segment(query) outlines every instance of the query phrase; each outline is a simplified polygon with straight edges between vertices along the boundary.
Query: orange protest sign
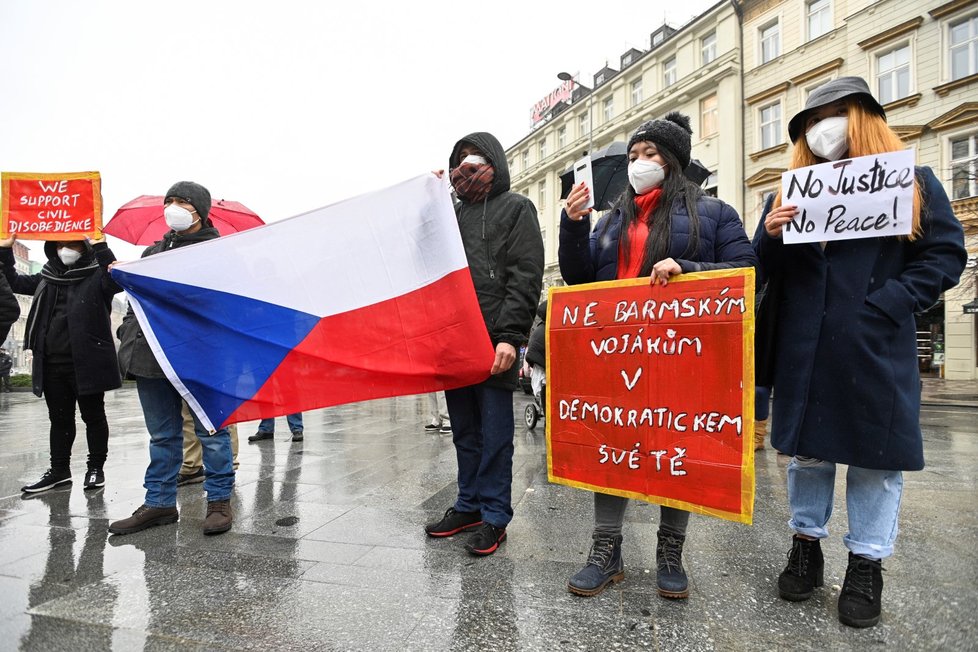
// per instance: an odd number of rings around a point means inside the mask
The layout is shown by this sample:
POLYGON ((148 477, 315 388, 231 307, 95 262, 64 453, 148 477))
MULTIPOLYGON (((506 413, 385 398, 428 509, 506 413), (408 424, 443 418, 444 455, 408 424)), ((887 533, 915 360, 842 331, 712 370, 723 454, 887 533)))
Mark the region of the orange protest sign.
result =
POLYGON ((548 474, 551 482, 642 500, 744 523, 752 522, 754 491, 753 446, 754 390, 753 345, 754 269, 747 268, 678 275, 666 287, 650 285, 648 278, 606 282, 550 290, 547 339, 547 412, 548 474))
POLYGON ((80 240, 86 236, 93 237, 99 234, 102 224, 102 203, 100 177, 98 172, 76 173, 1 173, 0 178, 0 237, 6 238, 13 234, 24 240, 80 240))

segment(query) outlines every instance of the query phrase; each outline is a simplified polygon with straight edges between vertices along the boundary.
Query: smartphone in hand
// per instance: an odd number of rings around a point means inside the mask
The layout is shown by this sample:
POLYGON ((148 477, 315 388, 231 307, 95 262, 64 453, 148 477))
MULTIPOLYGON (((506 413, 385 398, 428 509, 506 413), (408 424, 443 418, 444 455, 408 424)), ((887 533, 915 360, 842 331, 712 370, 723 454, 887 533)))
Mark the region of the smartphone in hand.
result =
POLYGON ((594 207, 594 198, 595 192, 593 184, 592 164, 590 154, 576 161, 573 166, 574 172, 574 182, 575 186, 583 182, 590 191, 588 202, 583 208, 589 209, 594 207))

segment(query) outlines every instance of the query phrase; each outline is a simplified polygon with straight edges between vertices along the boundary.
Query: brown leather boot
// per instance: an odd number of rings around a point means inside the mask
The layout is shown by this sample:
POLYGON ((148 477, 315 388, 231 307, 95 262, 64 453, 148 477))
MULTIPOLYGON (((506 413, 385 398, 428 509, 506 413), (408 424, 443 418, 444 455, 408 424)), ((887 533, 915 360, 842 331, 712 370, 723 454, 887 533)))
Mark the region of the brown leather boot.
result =
POLYGON ((755 421, 754 440, 754 451, 762 450, 766 447, 764 443, 767 432, 767 420, 762 421, 755 421))
POLYGON ((156 508, 142 505, 128 518, 113 522, 109 525, 108 530, 111 534, 124 535, 138 532, 151 527, 175 523, 179 519, 177 507, 156 508))
POLYGON ((203 531, 205 535, 210 535, 219 534, 227 531, 231 528, 233 519, 232 509, 229 500, 209 501, 207 507, 207 513, 205 518, 203 531))

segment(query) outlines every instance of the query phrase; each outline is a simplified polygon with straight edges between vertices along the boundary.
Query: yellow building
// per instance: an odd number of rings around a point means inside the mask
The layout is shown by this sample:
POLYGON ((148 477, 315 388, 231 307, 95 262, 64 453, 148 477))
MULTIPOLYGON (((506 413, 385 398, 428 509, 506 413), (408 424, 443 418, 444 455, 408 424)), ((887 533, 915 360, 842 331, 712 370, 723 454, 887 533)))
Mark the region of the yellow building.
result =
MULTIPOLYGON (((545 286, 561 284, 557 261, 557 243, 561 205, 559 176, 588 151, 590 131, 591 148, 596 151, 616 141, 624 144, 641 123, 676 109, 689 116, 694 130, 692 156, 714 173, 705 183, 706 189, 736 207, 742 204, 743 163, 740 134, 742 100, 739 56, 740 28, 735 5, 724 0, 677 30, 665 24, 651 33, 647 51, 632 49, 622 54, 615 66, 606 65, 582 85, 579 75, 535 106, 541 118, 532 131, 506 152, 512 176, 512 189, 531 198, 537 207, 545 245, 545 286)), ((554 71, 554 85, 559 85, 558 71, 554 71)), ((579 63, 570 61, 566 64, 571 68, 579 63)))
POLYGON ((963 305, 976 297, 974 257, 978 249, 978 32, 978 4, 972 0, 937 1, 927 0, 741 0, 744 60, 744 219, 751 234, 758 221, 763 195, 780 187, 780 176, 788 164, 787 120, 803 107, 809 93, 818 86, 841 75, 863 76, 886 111, 889 123, 916 151, 918 165, 929 166, 944 183, 954 209, 965 228, 971 262, 960 287, 946 294, 943 302, 918 318, 918 349, 922 373, 956 379, 976 379, 976 316, 963 314, 963 305))

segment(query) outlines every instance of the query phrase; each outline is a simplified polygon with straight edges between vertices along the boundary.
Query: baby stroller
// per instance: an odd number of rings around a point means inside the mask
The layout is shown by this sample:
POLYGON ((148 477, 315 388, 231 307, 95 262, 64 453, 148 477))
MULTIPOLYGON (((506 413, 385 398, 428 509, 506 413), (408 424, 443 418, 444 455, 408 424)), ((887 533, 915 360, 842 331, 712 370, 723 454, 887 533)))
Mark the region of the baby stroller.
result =
POLYGON ((537 314, 540 320, 531 332, 525 356, 525 364, 530 366, 530 375, 533 392, 533 403, 527 405, 524 411, 524 422, 528 429, 534 429, 540 416, 545 418, 546 392, 546 382, 545 371, 546 357, 545 348, 547 303, 545 299, 538 307, 537 314))
MULTIPOLYGON (((527 405, 524 411, 524 422, 528 429, 534 429, 540 417, 545 418, 546 410, 546 383, 544 379, 540 390, 533 393, 533 402, 527 405)), ((542 368, 538 367, 531 372, 534 374, 543 372, 542 368)))

